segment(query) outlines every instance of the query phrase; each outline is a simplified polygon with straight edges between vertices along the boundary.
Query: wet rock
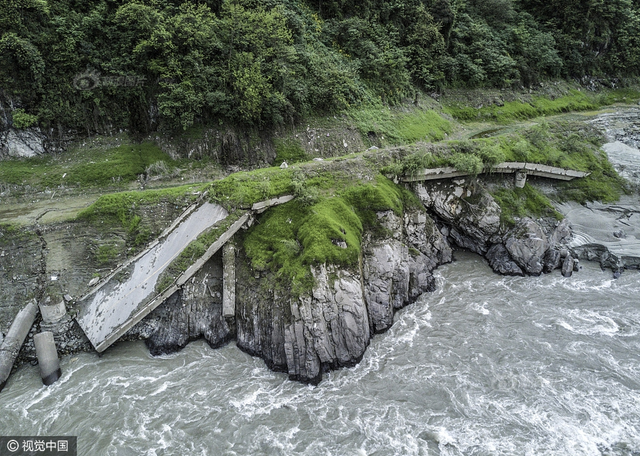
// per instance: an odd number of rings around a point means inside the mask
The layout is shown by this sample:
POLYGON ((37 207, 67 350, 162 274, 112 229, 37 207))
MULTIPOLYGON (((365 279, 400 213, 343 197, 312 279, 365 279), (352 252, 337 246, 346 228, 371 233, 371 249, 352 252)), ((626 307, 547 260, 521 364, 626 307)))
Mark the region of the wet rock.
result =
POLYGON ((565 245, 569 243, 573 238, 573 234, 570 222, 566 219, 563 219, 558 225, 553 232, 549 238, 549 242, 551 246, 560 245, 565 245))
POLYGON ((570 254, 563 260, 562 269, 562 275, 565 277, 571 277, 574 270, 574 263, 573 259, 570 254))
POLYGON ((365 251, 365 258, 363 266, 364 281, 367 285, 365 289, 365 295, 369 308, 372 325, 375 332, 382 332, 389 328, 393 322, 394 310, 402 307, 404 303, 408 299, 409 283, 408 247, 396 240, 392 240, 372 245, 365 251))
POLYGON ((505 246, 511 257, 527 274, 538 275, 543 271, 543 257, 549 246, 548 240, 539 224, 529 218, 524 218, 518 223, 514 229, 510 231, 505 242, 505 246))
POLYGON ((451 262, 452 258, 452 252, 451 248, 444 238, 449 234, 442 233, 438 228, 432 218, 423 211, 413 211, 405 214, 404 219, 404 231, 406 235, 407 243, 420 252, 426 257, 425 261, 431 261, 433 270, 437 265, 451 262))
POLYGON ((362 295, 360 279, 351 272, 323 265, 313 269, 313 274, 316 281, 312 296, 291 300, 291 320, 285 329, 284 347, 287 361, 287 370, 291 378, 314 383, 320 382, 323 370, 343 366, 351 366, 360 361, 370 340, 369 315, 362 295))
POLYGON ((613 236, 619 239, 624 239, 626 238, 626 234, 624 230, 621 229, 613 232, 613 236))
POLYGON ((508 251, 503 244, 494 244, 487 252, 486 257, 492 269, 499 274, 508 275, 524 275, 522 270, 511 258, 508 251))
POLYGON ((487 191, 482 187, 474 183, 436 182, 415 185, 415 191, 427 209, 435 213, 440 220, 449 226, 448 235, 452 242, 459 246, 483 255, 488 251, 491 238, 498 234, 500 230, 500 207, 487 191))
POLYGON ((237 344, 243 351, 262 357, 271 369, 287 372, 292 379, 313 383, 319 382, 325 370, 356 364, 362 357, 373 334, 387 329, 392 325, 394 311, 414 301, 421 294, 436 288, 432 272, 437 265, 450 260, 451 251, 432 219, 420 210, 400 218, 390 211, 377 213, 378 220, 384 229, 385 237, 376 237, 369 233, 364 233, 362 267, 350 268, 327 264, 312 267, 314 283, 312 290, 299 296, 277 285, 277 281, 271 272, 253 270, 243 253, 239 255, 237 266, 237 299, 236 308, 237 344))
POLYGON ((232 331, 222 313, 222 263, 221 254, 217 253, 209 260, 202 269, 177 292, 151 313, 129 332, 129 336, 135 334, 141 338, 146 338, 146 343, 152 355, 168 354, 181 350, 192 340, 203 338, 213 347, 217 347, 227 342, 233 336, 232 331))
MULTIPOLYGON (((550 248, 545 253, 543 259, 543 273, 549 273, 554 270, 560 268, 563 256, 561 251, 556 249, 550 248)), ((565 251, 565 258, 569 251, 565 251)))

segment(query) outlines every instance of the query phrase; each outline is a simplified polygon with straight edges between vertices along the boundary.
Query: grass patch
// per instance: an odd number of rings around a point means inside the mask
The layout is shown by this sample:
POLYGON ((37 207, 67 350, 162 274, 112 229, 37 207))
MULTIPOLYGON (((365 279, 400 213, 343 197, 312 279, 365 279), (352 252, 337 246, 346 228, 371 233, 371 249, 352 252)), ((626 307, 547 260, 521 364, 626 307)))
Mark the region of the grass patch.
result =
POLYGON ((364 108, 348 111, 346 116, 352 120, 364 139, 373 144, 388 145, 398 145, 412 143, 419 141, 431 142, 443 140, 453 129, 451 122, 444 118, 435 111, 418 109, 407 112, 399 112, 380 105, 375 105, 364 108))
POLYGON ((293 190, 291 182, 293 170, 289 169, 282 169, 273 167, 247 172, 239 172, 210 184, 209 191, 211 201, 218 203, 228 209, 239 208, 250 208, 252 204, 257 202, 291 193, 293 190))
POLYGON ((244 239, 243 245, 253 268, 262 271, 269 270, 275 273, 277 279, 284 284, 290 284, 293 295, 300 295, 312 289, 313 281, 310 266, 327 262, 345 267, 353 267, 357 265, 363 228, 358 217, 342 198, 328 198, 312 206, 304 206, 295 201, 271 209, 261 217, 258 224, 250 229, 244 239))
POLYGON ((252 266, 256 270, 273 272, 283 287, 291 287, 292 293, 298 296, 307 292, 314 286, 310 266, 326 263, 337 264, 347 268, 357 268, 361 250, 362 232, 368 230, 382 234, 375 212, 391 210, 400 216, 407 207, 413 207, 420 204, 416 197, 379 174, 373 183, 354 182, 334 195, 321 197, 314 205, 303 205, 297 200, 271 209, 261 216, 258 223, 244 235, 243 245, 252 266))
POLYGON ((504 102, 502 106, 494 105, 476 108, 459 104, 445 107, 445 111, 456 119, 462 121, 492 121, 500 123, 507 123, 519 120, 524 120, 547 115, 552 115, 569 112, 594 110, 607 104, 611 104, 616 100, 623 97, 622 93, 628 93, 630 98, 634 91, 622 92, 613 92, 596 96, 574 89, 567 95, 553 99, 541 96, 533 96, 530 102, 516 101, 504 102))
POLYGON ((592 174, 590 179, 580 185, 594 186, 598 181, 603 187, 597 191, 588 192, 577 200, 582 200, 587 194, 590 199, 600 195, 607 201, 617 192, 612 188, 608 191, 604 191, 605 187, 613 186, 619 189, 621 180, 607 159, 606 155, 599 149, 604 142, 604 136, 595 128, 585 123, 563 121, 549 122, 543 121, 536 125, 523 129, 516 133, 462 141, 448 141, 430 149, 416 152, 406 156, 383 169, 386 175, 410 175, 421 169, 448 166, 474 174, 504 161, 533 163, 588 172, 592 174))
POLYGON ((96 259, 99 265, 102 266, 108 265, 114 262, 117 257, 119 253, 118 245, 114 244, 106 244, 98 247, 96 254, 96 259))
POLYGON ((8 184, 23 186, 28 185, 36 189, 55 188, 60 186, 71 187, 107 187, 111 186, 120 187, 138 179, 138 175, 145 175, 147 170, 151 165, 160 166, 167 170, 172 170, 176 167, 173 160, 153 143, 148 142, 140 144, 125 145, 105 150, 91 150, 73 151, 57 156, 51 155, 29 158, 4 160, 0 169, 0 182, 8 184))
POLYGON ((583 204, 589 201, 599 201, 605 203, 612 203, 618 201, 623 194, 631 191, 626 181, 618 175, 608 161, 604 157, 601 167, 593 171, 590 175, 585 178, 562 183, 558 185, 558 196, 561 200, 568 201, 575 201, 583 204))
POLYGON ((562 215, 556 211, 548 198, 538 190, 529 184, 525 184, 525 188, 501 188, 494 191, 492 195, 501 208, 501 224, 508 226, 512 226, 516 224, 515 217, 520 218, 528 216, 537 217, 553 217, 559 220, 562 220, 562 215))
POLYGON ((4 223, 0 223, 0 245, 5 245, 10 242, 25 242, 29 240, 37 238, 37 234, 33 231, 16 224, 4 223))
POLYGON ((274 165, 280 165, 284 160, 289 164, 306 161, 310 158, 304 150, 298 141, 292 138, 288 138, 284 139, 278 139, 274 140, 276 151, 276 157, 274 161, 274 165))
POLYGON ((83 210, 77 215, 77 219, 86 221, 95 225, 100 225, 108 229, 112 227, 121 227, 126 231, 128 238, 127 243, 134 247, 141 247, 153 236, 157 234, 150 231, 143 222, 140 212, 143 208, 153 206, 161 202, 167 202, 179 206, 186 207, 197 199, 204 189, 205 185, 189 185, 179 187, 155 190, 124 192, 103 195, 89 207, 83 210))

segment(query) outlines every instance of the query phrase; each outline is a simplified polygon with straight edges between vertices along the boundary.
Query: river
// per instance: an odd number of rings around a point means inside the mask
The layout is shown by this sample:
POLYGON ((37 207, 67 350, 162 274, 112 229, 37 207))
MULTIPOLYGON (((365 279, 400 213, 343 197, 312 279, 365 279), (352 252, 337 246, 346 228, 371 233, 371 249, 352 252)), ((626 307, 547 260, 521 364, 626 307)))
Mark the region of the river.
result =
POLYGON ((590 262, 571 278, 563 278, 558 271, 538 277, 502 277, 494 274, 480 257, 466 252, 456 252, 457 261, 436 270, 438 289, 398 313, 392 329, 374 338, 360 365, 327 374, 317 388, 288 380, 286 374, 270 372, 261 360, 242 353, 233 343, 215 350, 198 341, 174 355, 152 358, 142 342, 117 344, 100 357, 90 352, 62 359, 63 378, 49 388, 41 385, 36 366, 21 366, 0 395, 2 435, 78 435, 80 455, 604 455, 640 455, 640 278, 637 271, 627 271, 616 281, 609 272, 590 262))

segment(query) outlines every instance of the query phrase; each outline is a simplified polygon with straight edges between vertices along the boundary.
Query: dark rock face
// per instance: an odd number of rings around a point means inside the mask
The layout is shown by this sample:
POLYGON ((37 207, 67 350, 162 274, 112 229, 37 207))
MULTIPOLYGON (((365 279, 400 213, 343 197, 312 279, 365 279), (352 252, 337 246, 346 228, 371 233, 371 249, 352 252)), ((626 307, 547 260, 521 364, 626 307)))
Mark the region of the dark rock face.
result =
POLYGON ((392 325, 394 311, 412 302, 422 293, 434 289, 433 269, 438 265, 451 260, 451 250, 431 219, 421 210, 401 218, 390 212, 378 213, 379 220, 389 235, 383 238, 364 237, 361 268, 352 270, 330 265, 319 265, 312 268, 315 284, 310 294, 296 297, 288 290, 281 290, 274 286, 275 281, 271 274, 252 271, 245 257, 239 255, 237 265, 237 294, 236 309, 237 343, 240 348, 251 354, 259 356, 273 369, 287 372, 292 379, 313 383, 319 382, 325 370, 354 365, 361 359, 373 334, 384 331, 392 325))
POLYGON ((459 247, 468 249, 484 256, 495 272, 506 275, 537 275, 559 268, 561 264, 560 250, 572 240, 572 232, 569 223, 565 221, 555 224, 547 222, 542 224, 529 218, 522 218, 512 229, 507 229, 500 224, 501 209, 489 193, 475 180, 458 179, 450 182, 435 182, 415 185, 415 192, 429 210, 436 214, 438 220, 451 243, 459 247))
POLYGON ((505 242, 505 247, 511 257, 522 269, 525 272, 532 275, 538 275, 542 273, 543 269, 543 258, 549 247, 549 243, 545 234, 539 224, 529 218, 524 218, 507 234, 505 242))
POLYGON ((126 334, 125 338, 146 339, 146 343, 152 355, 166 354, 178 351, 186 346, 189 341, 202 337, 213 347, 217 347, 225 343, 233 336, 232 331, 222 314, 222 268, 221 255, 217 254, 180 290, 175 293, 166 301, 152 312, 126 334))
MULTIPOLYGON (((285 372, 293 379, 313 383, 319 382, 327 370, 353 365, 360 361, 374 334, 385 331, 392 325, 395 311, 413 302, 422 294, 435 289, 433 271, 438 265, 452 261, 452 252, 448 241, 483 255, 496 272, 507 275, 535 275, 562 267, 564 274, 570 274, 576 266, 567 244, 572 239, 571 228, 567 222, 547 221, 543 223, 527 218, 518 221, 515 227, 506 230, 500 223, 500 208, 487 191, 475 181, 459 181, 416 186, 416 192, 434 218, 425 210, 413 210, 400 217, 391 211, 379 212, 377 216, 382 229, 376 233, 363 234, 361 261, 349 267, 326 264, 314 265, 311 269, 314 286, 301 295, 293 294, 290 284, 284 283, 271 272, 254 270, 242 249, 237 249, 235 317, 223 316, 222 254, 217 254, 185 285, 126 334, 123 339, 145 339, 152 354, 156 355, 178 351, 194 339, 203 338, 214 348, 235 337, 239 348, 263 359, 271 369, 285 372)), ((57 343, 70 352, 91 347, 76 323, 67 320, 54 334, 57 343)), ((57 283, 64 283, 64 293, 80 294, 76 289, 89 278, 95 268, 85 267, 77 278, 69 273, 57 274, 57 283)), ((20 285, 21 264, 0 260, 0 277, 11 277, 13 289, 20 285)), ((45 233, 49 248, 67 252, 67 238, 45 233)), ((22 246, 5 243, 0 245, 4 257, 18 258, 22 246)), ((35 235, 28 245, 33 257, 44 249, 35 235)), ((47 265, 46 274, 51 276, 65 265, 61 261, 47 265)))
POLYGON ((488 251, 491 243, 491 238, 499 233, 500 227, 500 208, 493 198, 483 189, 474 183, 462 179, 453 181, 439 181, 424 185, 420 184, 416 185, 415 191, 427 209, 431 211, 443 222, 449 227, 449 237, 454 244, 482 255, 488 251))
POLYGON ((520 276, 524 275, 522 269, 514 262, 503 244, 494 244, 488 251, 485 256, 493 270, 503 275, 509 275, 520 276))
POLYGON ((431 273, 437 265, 451 260, 451 251, 433 223, 428 223, 426 214, 418 212, 405 216, 403 232, 403 221, 390 212, 379 213, 385 228, 393 235, 389 238, 379 239, 367 239, 364 244, 363 265, 364 292, 370 315, 372 330, 377 333, 385 331, 392 325, 394 312, 409 303, 413 302, 420 294, 434 289, 434 281, 431 273))
POLYGON ((554 270, 559 268, 562 260, 562 252, 557 249, 553 249, 549 248, 545 253, 543 260, 543 273, 549 273, 554 270))
POLYGON ((571 277, 574 269, 574 261, 571 255, 567 255, 564 259, 563 261, 562 268, 562 275, 565 277, 571 277))

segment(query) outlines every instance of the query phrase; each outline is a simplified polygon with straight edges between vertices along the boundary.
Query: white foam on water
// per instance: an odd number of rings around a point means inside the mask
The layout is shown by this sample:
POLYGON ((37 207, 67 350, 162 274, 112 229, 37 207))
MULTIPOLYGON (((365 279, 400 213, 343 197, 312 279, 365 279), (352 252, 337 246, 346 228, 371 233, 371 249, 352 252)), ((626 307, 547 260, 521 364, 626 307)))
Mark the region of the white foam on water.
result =
POLYGON ((489 304, 486 301, 481 304, 476 302, 471 303, 471 308, 475 311, 482 315, 490 315, 490 311, 485 307, 489 304))
POLYGON ((584 335, 602 335, 611 337, 615 336, 619 333, 620 327, 611 317, 595 311, 582 309, 570 309, 563 314, 567 320, 561 319, 558 321, 558 325, 574 333, 584 335))
POLYGON ((80 437, 83 454, 136 454, 339 455, 346 454, 431 456, 435 455, 627 455, 640 451, 640 338, 634 327, 640 326, 640 311, 636 303, 640 285, 632 274, 614 283, 598 271, 586 269, 570 279, 550 275, 536 278, 503 278, 491 274, 482 262, 464 260, 441 269, 435 277, 440 288, 399 312, 394 326, 386 333, 374 337, 359 366, 328 373, 317 388, 288 381, 285 374, 269 372, 262 361, 248 356, 232 345, 214 351, 201 341, 190 345, 180 353, 160 358, 149 357, 143 345, 119 345, 102 357, 82 354, 76 364, 63 360, 63 378, 48 389, 40 386, 36 367, 24 366, 0 396, 4 416, 0 416, 0 426, 27 435, 35 431, 60 433, 73 428, 80 437))

